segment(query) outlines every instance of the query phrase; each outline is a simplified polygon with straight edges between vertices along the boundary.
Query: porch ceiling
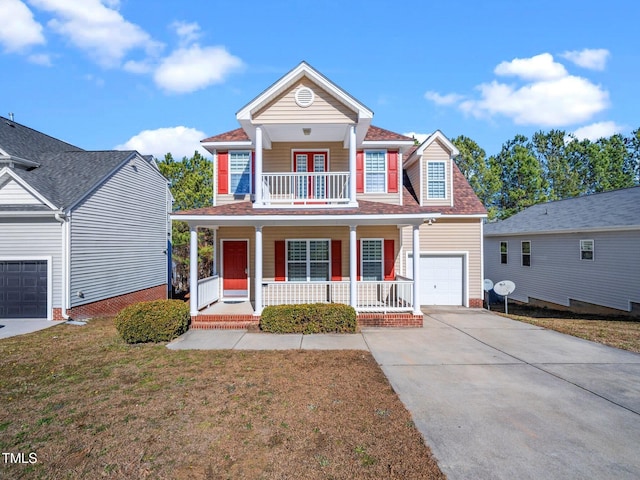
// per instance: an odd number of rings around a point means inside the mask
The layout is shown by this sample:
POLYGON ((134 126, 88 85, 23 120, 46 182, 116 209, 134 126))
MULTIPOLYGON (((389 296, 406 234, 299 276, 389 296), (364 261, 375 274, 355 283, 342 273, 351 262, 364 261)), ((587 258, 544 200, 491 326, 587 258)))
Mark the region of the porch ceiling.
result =
POLYGON ((263 125, 263 130, 268 138, 273 142, 344 142, 348 139, 349 125, 345 124, 319 124, 298 123, 294 124, 263 125), (308 134, 304 133, 308 130, 308 134))

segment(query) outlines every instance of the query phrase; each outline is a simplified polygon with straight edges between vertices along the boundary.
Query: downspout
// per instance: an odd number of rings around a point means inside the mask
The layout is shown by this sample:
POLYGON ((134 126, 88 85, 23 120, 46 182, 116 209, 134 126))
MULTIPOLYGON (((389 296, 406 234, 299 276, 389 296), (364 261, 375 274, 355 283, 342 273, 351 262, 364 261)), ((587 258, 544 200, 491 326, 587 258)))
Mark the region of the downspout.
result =
POLYGON ((69 223, 66 215, 56 212, 53 217, 62 225, 62 241, 61 262, 62 278, 61 285, 62 289, 61 294, 61 315, 64 320, 69 320, 70 318, 67 313, 68 305, 68 269, 69 247, 68 235, 69 227, 69 223))

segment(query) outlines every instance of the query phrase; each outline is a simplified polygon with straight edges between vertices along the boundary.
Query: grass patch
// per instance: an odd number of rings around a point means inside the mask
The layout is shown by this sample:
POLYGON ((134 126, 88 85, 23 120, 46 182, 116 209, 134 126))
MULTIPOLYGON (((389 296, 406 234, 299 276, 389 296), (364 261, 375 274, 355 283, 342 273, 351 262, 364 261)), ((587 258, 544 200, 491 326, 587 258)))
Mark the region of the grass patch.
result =
POLYGON ((561 311, 557 311, 541 308, 530 307, 525 305, 514 305, 510 304, 508 317, 520 321, 610 346, 634 352, 640 353, 640 320, 633 320, 626 317, 615 317, 599 315, 584 315, 561 311))
POLYGON ((0 478, 101 478, 178 479, 241 478, 355 478, 440 479, 444 477, 407 412, 371 355, 361 351, 170 351, 162 344, 126 344, 117 334, 112 319, 96 319, 81 327, 64 325, 0 341, 0 449, 4 452, 37 452, 38 463, 31 465, 0 465, 0 478))

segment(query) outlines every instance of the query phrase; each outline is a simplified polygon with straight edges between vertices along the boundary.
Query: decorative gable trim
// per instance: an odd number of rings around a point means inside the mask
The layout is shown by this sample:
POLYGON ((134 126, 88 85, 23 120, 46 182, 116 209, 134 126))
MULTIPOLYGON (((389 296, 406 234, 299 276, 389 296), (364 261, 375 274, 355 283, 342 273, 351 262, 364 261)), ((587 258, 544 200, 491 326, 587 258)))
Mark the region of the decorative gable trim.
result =
POLYGON ((3 177, 7 176, 11 178, 19 185, 23 188, 33 196, 40 202, 53 210, 58 210, 58 208, 41 194, 34 188, 29 185, 26 181, 8 167, 5 167, 0 170, 0 183, 2 183, 3 177))

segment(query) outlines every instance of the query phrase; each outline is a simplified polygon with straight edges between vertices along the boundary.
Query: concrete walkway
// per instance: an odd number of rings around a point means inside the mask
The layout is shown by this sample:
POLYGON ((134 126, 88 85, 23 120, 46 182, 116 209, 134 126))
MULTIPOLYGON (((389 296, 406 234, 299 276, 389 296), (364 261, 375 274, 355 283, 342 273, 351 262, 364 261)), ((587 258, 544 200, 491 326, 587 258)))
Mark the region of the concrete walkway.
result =
POLYGON ((37 319, 0 319, 0 339, 24 334, 33 332, 61 324, 64 322, 37 319))
POLYGON ((414 419, 415 423, 438 460, 440 467, 450 479, 640 479, 640 355, 604 346, 501 317, 482 310, 455 308, 428 309, 423 329, 367 329, 356 335, 273 335, 240 331, 219 331, 193 330, 170 344, 168 348, 265 349, 369 349, 414 419))

